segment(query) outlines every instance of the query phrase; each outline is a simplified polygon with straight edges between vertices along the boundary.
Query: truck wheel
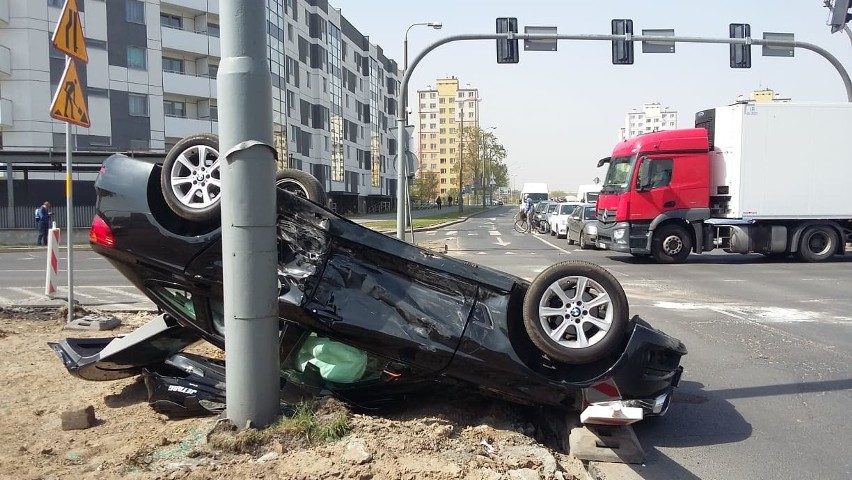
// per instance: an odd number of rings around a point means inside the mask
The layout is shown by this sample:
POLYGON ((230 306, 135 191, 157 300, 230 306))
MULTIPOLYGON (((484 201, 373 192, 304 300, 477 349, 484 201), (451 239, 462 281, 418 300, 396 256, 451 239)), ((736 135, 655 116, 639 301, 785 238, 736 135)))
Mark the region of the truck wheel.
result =
POLYGON ((525 295, 523 305, 524 326, 531 340, 542 352, 554 360, 565 364, 585 364, 610 356, 621 343, 628 328, 628 304, 626 296, 620 284, 608 271, 592 263, 577 261, 565 261, 549 267, 535 278, 525 295))
POLYGON ((677 225, 666 225, 655 231, 652 241, 652 254, 656 261, 660 263, 683 263, 688 256, 692 247, 691 243, 691 239, 685 229, 677 225))
POLYGON ((800 259, 806 262, 816 262, 823 261, 833 256, 837 249, 837 236, 835 231, 828 226, 817 225, 806 229, 800 239, 799 248, 797 255, 800 259))
POLYGON ((183 138, 172 147, 167 154, 163 163, 160 180, 164 199, 171 210, 183 219, 194 221, 205 221, 218 218, 221 209, 220 198, 221 190, 218 139, 214 134, 199 134, 183 138))
POLYGON ((296 195, 307 199, 324 207, 327 207, 327 195, 319 181, 312 175, 308 173, 297 169, 286 168, 279 170, 276 174, 276 187, 284 190, 296 195))

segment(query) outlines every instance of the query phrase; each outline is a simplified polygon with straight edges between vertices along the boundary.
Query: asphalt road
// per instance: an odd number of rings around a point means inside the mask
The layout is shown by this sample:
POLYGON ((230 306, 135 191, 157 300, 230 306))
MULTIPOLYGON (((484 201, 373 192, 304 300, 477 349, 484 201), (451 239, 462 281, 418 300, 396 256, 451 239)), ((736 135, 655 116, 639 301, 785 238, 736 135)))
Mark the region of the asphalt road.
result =
MULTIPOLYGON (((551 264, 569 260, 587 260, 604 266, 620 280, 627 294, 632 312, 686 343, 690 353, 683 359, 685 374, 666 418, 643 420, 634 428, 648 457, 645 464, 630 467, 647 479, 729 479, 852 478, 852 458, 847 451, 852 442, 852 310, 852 255, 828 263, 811 264, 727 254, 693 256, 683 265, 657 265, 612 252, 579 249, 549 235, 517 234, 510 224, 515 207, 506 206, 446 228, 416 234, 415 241, 447 245, 449 255, 492 267, 531 280, 551 264)), ((115 309, 153 309, 153 305, 101 258, 85 248, 75 251, 75 297, 84 304, 115 309)), ((44 304, 45 251, 0 252, 0 305, 44 304)), ((65 286, 64 250, 60 261, 60 284, 65 286)), ((65 296, 61 285, 58 297, 65 296)))
POLYGON ((685 265, 659 265, 613 252, 580 249, 550 235, 517 234, 510 225, 514 207, 505 207, 447 228, 417 234, 415 240, 446 244, 450 254, 531 280, 545 268, 560 261, 585 260, 604 266, 621 281, 630 302, 631 312, 686 343, 689 353, 682 362, 686 370, 667 417, 640 422, 635 429, 648 458, 645 464, 630 467, 648 479, 751 479, 852 478, 852 458, 847 451, 852 442, 852 366, 852 255, 828 263, 806 264, 792 260, 768 260, 759 255, 692 255, 685 265))

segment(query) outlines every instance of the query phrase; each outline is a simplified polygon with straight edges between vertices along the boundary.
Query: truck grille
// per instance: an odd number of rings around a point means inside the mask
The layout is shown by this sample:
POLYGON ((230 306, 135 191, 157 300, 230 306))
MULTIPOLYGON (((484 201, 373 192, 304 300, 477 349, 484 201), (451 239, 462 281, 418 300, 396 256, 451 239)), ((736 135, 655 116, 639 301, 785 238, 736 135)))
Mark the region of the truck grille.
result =
POLYGON ((597 218, 599 222, 606 224, 615 223, 616 214, 616 210, 612 209, 598 209, 597 214, 597 218))

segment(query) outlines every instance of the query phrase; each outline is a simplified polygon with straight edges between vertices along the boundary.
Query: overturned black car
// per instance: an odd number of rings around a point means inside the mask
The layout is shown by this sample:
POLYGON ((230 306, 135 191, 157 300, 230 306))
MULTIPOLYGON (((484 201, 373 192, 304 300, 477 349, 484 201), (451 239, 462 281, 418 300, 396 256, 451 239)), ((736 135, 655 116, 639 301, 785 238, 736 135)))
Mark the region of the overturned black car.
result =
MULTIPOLYGON (((312 395, 333 395, 361 409, 379 408, 409 394, 442 384, 454 388, 468 388, 520 403, 561 407, 583 412, 587 422, 624 423, 665 413, 682 371, 679 360, 687 351, 681 342, 657 330, 638 317, 629 318, 627 299, 617 280, 600 266, 582 262, 564 262, 546 269, 533 282, 414 246, 358 225, 325 208, 325 192, 316 180, 302 171, 284 170, 278 174, 277 215, 281 380, 282 398, 293 392, 312 395)), ((200 339, 224 349, 221 231, 215 205, 218 200, 218 159, 214 138, 193 137, 175 147, 162 165, 115 154, 106 160, 96 182, 98 204, 90 235, 91 244, 165 313, 125 337, 96 339, 66 339, 51 346, 72 374, 87 380, 109 380, 143 374, 149 391, 149 400, 156 410, 175 416, 221 411, 225 397, 224 362, 181 352, 200 339), (200 174, 206 185, 180 190, 186 179, 200 174)))

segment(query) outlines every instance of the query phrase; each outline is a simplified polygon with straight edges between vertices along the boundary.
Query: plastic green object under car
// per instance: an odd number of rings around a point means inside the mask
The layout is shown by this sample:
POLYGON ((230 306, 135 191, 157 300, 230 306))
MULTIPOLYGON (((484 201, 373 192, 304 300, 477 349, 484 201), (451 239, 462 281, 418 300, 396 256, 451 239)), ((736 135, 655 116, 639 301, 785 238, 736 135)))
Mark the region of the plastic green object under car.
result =
POLYGON ((303 373, 308 363, 317 367, 321 377, 325 380, 338 383, 352 383, 360 379, 364 374, 367 363, 367 356, 365 352, 345 344, 321 337, 312 335, 305 340, 296 356, 296 368, 303 373))

